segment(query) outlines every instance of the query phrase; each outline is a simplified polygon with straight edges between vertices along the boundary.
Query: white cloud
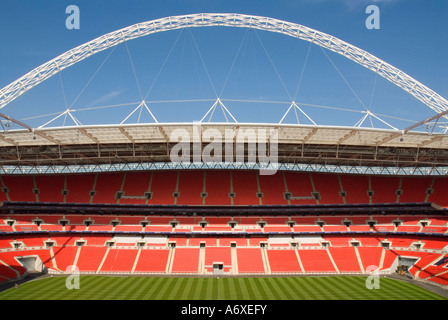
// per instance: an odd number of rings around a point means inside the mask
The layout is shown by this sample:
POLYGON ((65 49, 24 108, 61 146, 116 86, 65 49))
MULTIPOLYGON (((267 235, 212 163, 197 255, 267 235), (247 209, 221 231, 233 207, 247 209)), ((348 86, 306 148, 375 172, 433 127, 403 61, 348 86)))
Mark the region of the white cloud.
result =
POLYGON ((102 104, 113 98, 117 97, 125 91, 124 89, 114 89, 114 90, 106 94, 105 94, 98 98, 90 102, 88 106, 87 107, 97 106, 102 104))

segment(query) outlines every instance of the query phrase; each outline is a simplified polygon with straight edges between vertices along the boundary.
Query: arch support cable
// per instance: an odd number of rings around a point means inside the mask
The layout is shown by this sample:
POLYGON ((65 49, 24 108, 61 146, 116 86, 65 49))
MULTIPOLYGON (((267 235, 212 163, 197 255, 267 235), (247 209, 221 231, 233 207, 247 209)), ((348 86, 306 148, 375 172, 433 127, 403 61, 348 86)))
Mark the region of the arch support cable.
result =
POLYGON ((404 72, 369 53, 346 42, 330 35, 298 24, 271 18, 231 13, 199 13, 195 14, 168 17, 135 24, 99 37, 70 50, 32 70, 20 78, 14 81, 0 90, 0 109, 30 89, 64 69, 90 56, 126 41, 155 33, 190 27, 197 27, 218 26, 251 28, 283 34, 310 42, 337 53, 371 70, 399 87, 422 102, 427 106, 438 113, 448 110, 448 101, 444 98, 426 86, 422 84, 404 72))

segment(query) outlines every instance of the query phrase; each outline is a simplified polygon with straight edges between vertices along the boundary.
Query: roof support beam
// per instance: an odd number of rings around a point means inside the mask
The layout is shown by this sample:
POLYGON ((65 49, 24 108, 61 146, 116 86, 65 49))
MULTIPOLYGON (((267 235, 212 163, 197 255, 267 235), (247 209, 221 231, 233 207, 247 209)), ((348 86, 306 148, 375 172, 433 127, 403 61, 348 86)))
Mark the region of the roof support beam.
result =
POLYGON ((318 130, 317 128, 313 128, 308 134, 309 135, 305 136, 302 142, 302 144, 305 144, 318 130))
POLYGON ((78 128, 79 132, 93 141, 97 144, 100 144, 100 141, 85 129, 83 128, 78 128))
POLYGON ((4 141, 13 145, 17 146, 20 144, 15 141, 9 138, 7 138, 5 134, 0 134, 0 140, 4 141))
POLYGON ((346 135, 337 141, 337 145, 340 145, 341 144, 348 139, 354 136, 359 131, 355 130, 350 131, 347 135, 346 135))
POLYGON ((32 132, 34 130, 31 126, 27 125, 24 123, 9 116, 2 113, 0 113, 0 117, 1 117, 20 126, 27 129, 28 130, 32 132))
POLYGON ((168 143, 171 141, 169 141, 169 137, 168 136, 164 130, 161 126, 158 126, 158 129, 160 133, 161 133, 164 138, 167 144, 168 143))
POLYGON ((41 132, 37 130, 33 130, 33 134, 34 134, 40 137, 50 141, 57 145, 60 145, 61 143, 60 141, 50 136, 43 132, 41 132))
POLYGON ((442 140, 445 137, 443 136, 433 136, 432 139, 429 140, 420 144, 418 147, 421 148, 438 141, 442 140))
POLYGON ((396 132, 398 133, 393 133, 383 139, 376 144, 377 147, 383 145, 383 144, 392 140, 400 136, 402 136, 402 133, 400 132, 396 132))
POLYGON ((403 133, 404 134, 411 130, 424 124, 430 122, 434 120, 438 120, 441 117, 448 115, 448 110, 445 111, 426 119, 408 127, 402 131, 403 133))
POLYGON ((134 144, 135 142, 134 138, 122 127, 119 128, 119 129, 122 134, 134 144))

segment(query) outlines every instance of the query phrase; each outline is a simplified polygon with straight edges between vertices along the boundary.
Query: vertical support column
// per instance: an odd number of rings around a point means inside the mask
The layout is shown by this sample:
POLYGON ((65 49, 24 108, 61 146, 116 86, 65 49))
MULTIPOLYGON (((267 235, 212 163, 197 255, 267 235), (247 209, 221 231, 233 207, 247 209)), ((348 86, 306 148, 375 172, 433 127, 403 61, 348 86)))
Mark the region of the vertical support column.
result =
MULTIPOLYGON (((283 192, 287 193, 289 192, 287 184, 286 177, 284 171, 281 172, 282 176, 282 177, 284 184, 285 191, 283 192)), ((287 199, 288 205, 291 205, 291 202, 289 198, 287 199)))
MULTIPOLYGON (((230 176, 230 189, 229 193, 234 193, 233 186, 233 177, 232 173, 234 172, 231 171, 229 172, 230 176)), ((234 205, 234 199, 233 197, 229 197, 231 198, 231 205, 234 205)))
POLYGON ((431 181, 431 183, 428 189, 432 191, 430 192, 426 192, 426 194, 424 202, 429 202, 429 198, 430 196, 433 192, 435 179, 437 178, 433 177, 431 181))
MULTIPOLYGON (((259 194, 263 195, 260 184, 259 175, 259 171, 256 171, 256 175, 257 187, 258 192, 257 196, 259 194)), ((264 204, 262 202, 262 196, 257 198, 259 199, 259 204, 260 205, 264 204)))
MULTIPOLYGON (((148 183, 147 193, 150 193, 151 191, 152 182, 154 173, 153 170, 150 175, 149 184, 148 183)), ((146 199, 145 202, 145 204, 148 204, 149 199, 146 199)))
MULTIPOLYGON (((93 186, 91 191, 97 192, 96 191, 96 187, 98 176, 98 174, 95 174, 95 176, 93 186)), ((92 203, 93 201, 93 199, 94 195, 91 195, 90 198, 89 203, 92 203)))
MULTIPOLYGON (((176 184, 174 193, 175 193, 179 195, 179 185, 180 175, 180 171, 177 172, 176 184)), ((174 197, 174 205, 178 204, 177 203, 177 198, 179 197, 174 197)))
MULTIPOLYGON (((122 182, 120 188, 119 192, 123 192, 124 186, 126 179, 127 173, 125 172, 123 176, 122 182)), ((118 198, 116 202, 116 204, 119 204, 120 200, 120 198, 118 198)))
MULTIPOLYGON (((315 189, 315 185, 313 180, 312 175, 311 173, 308 174, 309 176, 312 187, 313 191, 313 193, 319 192, 315 189)), ((318 205, 320 204, 319 199, 316 198, 316 204, 318 205)))
POLYGON ((204 196, 202 196, 202 205, 205 205, 206 203, 207 192, 206 189, 206 171, 204 171, 203 174, 203 183, 202 194, 206 195, 204 196))
MULTIPOLYGON (((397 191, 400 190, 401 190, 402 193, 402 183, 403 177, 400 177, 399 181, 399 185, 397 191)), ((400 195, 402 194, 398 193, 397 192, 396 203, 399 203, 400 199, 400 195)))
POLYGON ((343 200, 343 204, 346 204, 345 192, 346 192, 343 187, 341 176, 339 174, 337 175, 340 188, 340 195, 342 196, 343 200))
POLYGON ((32 190, 35 195, 36 202, 39 202, 39 190, 37 186, 36 179, 36 177, 34 176, 32 176, 33 182, 33 188, 34 186, 33 190, 32 190))
POLYGON ((9 194, 9 190, 6 185, 5 185, 3 180, 1 176, 0 175, 0 179, 2 190, 2 191, 5 190, 5 195, 8 201, 11 201, 9 194))
POLYGON ((64 175, 64 185, 63 189, 64 188, 63 190, 66 192, 63 192, 63 202, 66 203, 67 201, 67 191, 68 193, 67 184, 67 175, 64 175))

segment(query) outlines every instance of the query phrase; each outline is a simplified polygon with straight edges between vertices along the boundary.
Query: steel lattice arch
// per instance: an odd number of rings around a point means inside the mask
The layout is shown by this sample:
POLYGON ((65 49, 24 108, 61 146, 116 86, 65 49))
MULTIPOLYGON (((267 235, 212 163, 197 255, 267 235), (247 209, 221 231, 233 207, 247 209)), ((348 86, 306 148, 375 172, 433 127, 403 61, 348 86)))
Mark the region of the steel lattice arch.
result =
MULTIPOLYGON (((160 32, 184 28, 213 26, 250 28, 277 33, 304 40, 341 55, 374 72, 402 89, 436 112, 435 116, 416 125, 402 130, 310 125, 299 124, 295 125, 255 123, 230 123, 200 124, 203 128, 210 126, 222 131, 228 128, 239 129, 250 128, 275 129, 279 131, 278 144, 278 157, 281 170, 303 170, 331 172, 391 174, 446 175, 448 164, 448 135, 440 133, 415 132, 411 130, 421 124, 445 116, 448 112, 448 101, 404 72, 367 52, 333 36, 298 24, 266 17, 229 13, 201 13, 168 17, 140 23, 106 34, 66 52, 36 68, 0 90, 0 109, 40 83, 61 71, 95 54, 129 40, 160 32)), ((160 168, 169 167, 169 154, 174 142, 170 140, 170 133, 177 128, 192 131, 195 123, 171 123, 98 125, 45 128, 34 128, 1 113, 1 117, 19 125, 24 128, 0 132, 0 170, 3 174, 28 173, 90 172, 137 169, 149 169, 160 164, 160 168)), ((209 164, 201 163, 194 166, 205 168, 243 167, 234 163, 209 164)), ((252 165, 242 165, 252 170, 252 165)))

